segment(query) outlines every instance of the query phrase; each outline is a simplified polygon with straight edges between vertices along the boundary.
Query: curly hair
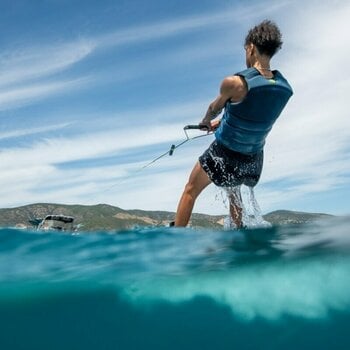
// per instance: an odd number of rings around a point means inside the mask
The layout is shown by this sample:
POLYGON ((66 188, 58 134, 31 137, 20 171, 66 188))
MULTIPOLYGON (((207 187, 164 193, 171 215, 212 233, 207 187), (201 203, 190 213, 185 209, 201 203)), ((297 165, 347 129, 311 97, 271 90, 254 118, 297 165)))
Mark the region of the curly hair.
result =
POLYGON ((264 20, 263 22, 249 30, 249 31, 245 39, 245 45, 249 45, 250 43, 254 44, 257 48, 260 54, 264 54, 271 57, 282 47, 282 35, 277 25, 273 22, 269 20, 264 20))

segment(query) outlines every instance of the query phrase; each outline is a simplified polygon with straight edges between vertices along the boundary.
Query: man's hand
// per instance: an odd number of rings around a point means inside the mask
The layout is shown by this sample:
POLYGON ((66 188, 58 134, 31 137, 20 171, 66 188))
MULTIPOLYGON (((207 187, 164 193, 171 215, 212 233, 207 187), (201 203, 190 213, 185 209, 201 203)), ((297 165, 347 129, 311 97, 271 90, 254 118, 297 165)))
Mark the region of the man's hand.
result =
POLYGON ((211 121, 211 130, 214 131, 219 127, 221 120, 222 119, 216 119, 218 120, 211 121))
POLYGON ((215 131, 218 127, 221 121, 222 120, 215 120, 208 123, 199 123, 200 129, 201 130, 210 132, 215 131))
POLYGON ((209 123, 205 123, 201 122, 199 124, 200 130, 204 131, 208 131, 209 132, 211 128, 210 121, 209 123))

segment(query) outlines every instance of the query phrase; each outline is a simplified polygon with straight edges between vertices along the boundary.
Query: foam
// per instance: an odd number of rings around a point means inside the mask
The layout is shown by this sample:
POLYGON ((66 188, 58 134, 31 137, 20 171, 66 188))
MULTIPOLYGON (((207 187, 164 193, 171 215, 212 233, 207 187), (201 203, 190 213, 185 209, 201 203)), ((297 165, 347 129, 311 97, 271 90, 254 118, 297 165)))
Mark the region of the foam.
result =
POLYGON ((134 283, 124 289, 125 297, 140 307, 162 301, 173 303, 187 302, 197 297, 208 297, 221 304, 228 306, 235 315, 245 320, 250 320, 260 317, 270 320, 277 320, 284 315, 288 315, 310 319, 325 318, 331 310, 344 311, 350 311, 350 259, 346 257, 333 257, 313 259, 268 264, 250 265, 226 271, 209 272, 190 276, 178 276, 166 277, 134 283))

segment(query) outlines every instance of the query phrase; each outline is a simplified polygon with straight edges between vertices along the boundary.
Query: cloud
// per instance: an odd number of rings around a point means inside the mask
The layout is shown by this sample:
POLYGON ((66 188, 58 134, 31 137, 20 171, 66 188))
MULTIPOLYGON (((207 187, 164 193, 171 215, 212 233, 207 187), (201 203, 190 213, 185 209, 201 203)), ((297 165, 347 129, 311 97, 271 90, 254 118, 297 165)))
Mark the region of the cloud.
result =
POLYGON ((4 52, 0 57, 0 111, 22 107, 50 96, 70 91, 86 85, 90 78, 84 77, 67 79, 57 78, 56 74, 65 70, 76 64, 85 58, 94 50, 94 46, 90 42, 80 40, 80 41, 38 46, 31 46, 19 49, 13 48, 4 52))
POLYGON ((152 207, 159 210, 159 199, 163 198, 162 204, 163 208, 174 209, 174 201, 184 183, 184 169, 189 169, 195 161, 198 151, 195 145, 200 144, 201 140, 194 141, 192 145, 177 149, 173 157, 166 157, 140 173, 140 168, 170 148, 171 143, 178 143, 184 139, 182 124, 168 124, 157 126, 145 126, 142 131, 128 128, 118 129, 114 131, 92 132, 84 135, 44 139, 39 139, 30 147, 9 148, 0 153, 0 180, 3 186, 0 190, 0 206, 13 206, 36 201, 65 202, 65 203, 82 202, 90 204, 100 202, 107 202, 126 207, 131 207, 137 204, 142 208, 152 207), (80 168, 75 166, 62 168, 59 164, 111 156, 115 157, 127 151, 142 155, 145 146, 154 147, 154 152, 150 149, 148 153, 136 161, 117 162, 114 164, 102 166, 91 161, 88 167, 80 168), (151 204, 150 198, 154 198, 159 194, 158 200, 151 204), (16 196, 11 195, 12 190, 16 188, 16 196), (131 203, 133 196, 138 199, 131 203), (174 188, 178 189, 174 194, 174 188))
POLYGON ((97 133, 93 133, 72 138, 50 138, 46 140, 39 140, 30 147, 23 148, 19 147, 3 150, 0 154, 0 180, 2 184, 2 205, 10 204, 9 201, 16 202, 25 200, 23 196, 13 197, 7 195, 9 189, 17 188, 16 194, 19 187, 30 192, 40 191, 40 184, 59 184, 63 187, 73 188, 70 184, 78 178, 81 183, 90 181, 106 183, 108 179, 113 180, 118 173, 124 174, 128 168, 134 164, 102 168, 98 167, 85 170, 83 176, 80 169, 64 171, 57 168, 55 164, 72 161, 117 154, 125 150, 165 142, 169 142, 183 138, 180 125, 174 123, 173 130, 180 130, 179 134, 173 132, 169 126, 162 126, 145 129, 143 133, 136 136, 133 130, 126 129, 121 136, 120 130, 97 133))
POLYGON ((39 46, 31 46, 23 48, 12 48, 12 50, 5 51, 0 57, 0 89, 7 88, 13 84, 22 84, 29 80, 41 79, 52 75, 67 69, 87 57, 94 50, 94 46, 91 42, 84 40, 80 40, 72 42, 61 43, 39 46))
POLYGON ((39 100, 46 98, 50 96, 68 92, 78 88, 86 85, 90 78, 80 78, 82 79, 65 80, 42 83, 31 84, 0 90, 0 111, 3 111, 24 106, 32 103, 39 100))
POLYGON ((220 11, 193 15, 185 17, 156 22, 156 23, 142 25, 123 29, 96 37, 94 42, 99 46, 118 46, 122 45, 133 44, 144 41, 152 40, 156 40, 190 32, 196 30, 207 27, 211 28, 221 26, 231 25, 234 23, 244 23, 248 20, 256 17, 256 12, 261 16, 273 13, 286 6, 291 1, 272 1, 267 8, 266 3, 249 5, 238 5, 228 7, 220 11))
POLYGON ((14 138, 31 135, 42 133, 46 133, 52 131, 63 129, 73 124, 74 123, 71 122, 67 123, 63 123, 57 124, 38 127, 29 128, 25 129, 18 129, 10 131, 0 133, 0 140, 8 139, 10 138, 14 138))
MULTIPOLYGON (((64 80, 56 78, 57 73, 67 70, 83 60, 100 48, 112 47, 131 44, 137 44, 144 41, 155 40, 180 34, 191 32, 198 29, 203 28, 231 25, 233 21, 243 23, 247 19, 252 17, 252 13, 256 10, 262 15, 267 11, 265 6, 260 4, 250 6, 232 7, 213 13, 205 13, 176 19, 145 24, 140 26, 131 27, 93 37, 75 40, 66 42, 41 45, 35 44, 31 46, 20 48, 13 47, 3 52, 0 57, 0 111, 22 107, 66 90, 70 91, 72 87, 77 88, 82 87, 81 81, 87 83, 92 78, 76 78, 64 80)), ((214 56, 218 54, 220 48, 218 44, 209 50, 200 47, 194 48, 185 48, 181 51, 165 53, 161 60, 175 63, 181 61, 184 56, 193 60, 200 58, 214 56)), ((123 70, 118 75, 120 80, 126 80, 136 78, 135 74, 129 72, 138 70, 128 66, 128 73, 123 70)), ((284 6, 289 2, 271 2, 268 12, 273 12, 284 6)), ((153 59, 152 66, 156 65, 153 59)))
MULTIPOLYGON (((344 38, 350 13, 350 5, 343 3, 336 6, 320 6, 316 9, 311 6, 303 7, 303 15, 298 17, 298 27, 294 23, 286 27, 284 35, 288 38, 288 43, 291 47, 289 57, 285 56, 281 62, 281 69, 287 76, 292 83, 295 93, 289 105, 269 137, 266 149, 266 156, 265 167, 261 183, 268 186, 263 196, 267 207, 287 205, 291 198, 302 198, 311 193, 317 193, 331 190, 344 185, 344 176, 350 173, 350 165, 347 161, 349 149, 350 129, 350 123, 347 110, 347 91, 346 86, 350 86, 350 78, 344 74, 338 75, 333 73, 338 69, 347 65, 346 58, 350 53, 350 46, 345 44, 350 39, 344 38), (273 181, 290 180, 291 184, 286 186, 282 191, 272 191, 273 181)), ((298 15, 297 11, 293 13, 292 18, 298 15)))

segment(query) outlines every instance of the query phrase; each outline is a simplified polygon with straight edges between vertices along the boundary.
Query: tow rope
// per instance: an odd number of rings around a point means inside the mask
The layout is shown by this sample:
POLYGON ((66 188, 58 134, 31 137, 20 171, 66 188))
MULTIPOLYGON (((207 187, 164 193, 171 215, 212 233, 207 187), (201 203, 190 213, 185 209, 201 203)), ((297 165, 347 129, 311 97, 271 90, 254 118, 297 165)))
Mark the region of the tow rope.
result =
MULTIPOLYGON (((99 192, 99 194, 104 193, 119 185, 128 178, 133 175, 138 173, 156 162, 160 159, 168 155, 168 156, 172 156, 175 150, 183 145, 188 142, 197 139, 211 135, 215 132, 209 130, 209 129, 206 125, 200 124, 198 125, 187 125, 183 128, 186 138, 186 139, 178 144, 172 144, 169 150, 133 172, 128 176, 125 178, 120 179, 119 181, 110 186, 104 190, 99 192), (198 135, 193 137, 189 137, 187 130, 200 130, 205 131, 208 133, 202 135, 198 135)), ((83 205, 88 203, 91 200, 89 199, 82 203, 83 205)))
POLYGON ((200 124, 198 125, 187 125, 183 128, 186 138, 185 140, 176 145, 174 144, 171 145, 170 150, 162 154, 145 165, 140 168, 140 170, 144 169, 146 168, 160 159, 168 155, 172 156, 175 150, 189 141, 208 136, 213 134, 213 131, 209 132, 208 130, 209 130, 207 126, 205 125, 200 124), (207 131, 207 133, 203 135, 200 135, 192 137, 189 136, 187 131, 192 129, 193 131, 194 129, 198 130, 207 131))

